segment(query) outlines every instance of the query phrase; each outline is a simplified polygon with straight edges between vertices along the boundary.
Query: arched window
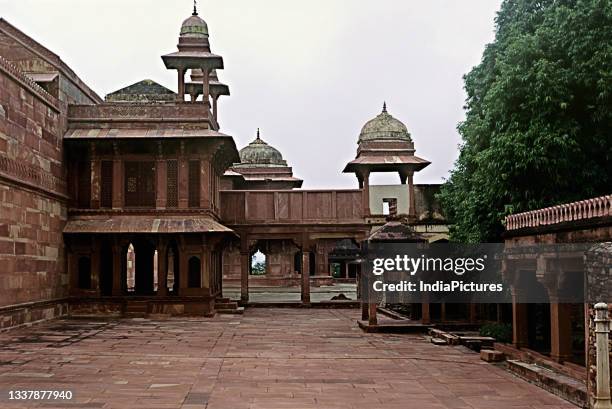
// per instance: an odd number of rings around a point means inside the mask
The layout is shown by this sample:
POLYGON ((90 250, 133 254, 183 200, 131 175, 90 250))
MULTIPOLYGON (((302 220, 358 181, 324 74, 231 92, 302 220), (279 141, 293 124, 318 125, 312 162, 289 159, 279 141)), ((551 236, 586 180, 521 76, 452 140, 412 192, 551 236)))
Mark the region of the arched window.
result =
POLYGON ((83 289, 91 289, 91 262, 90 258, 86 256, 83 256, 78 259, 78 288, 83 289))
POLYGON ((251 270, 250 275, 264 275, 267 273, 266 268, 266 255, 259 250, 252 255, 251 262, 251 270))
POLYGON ((192 256, 188 262, 188 288, 201 288, 201 263, 200 258, 196 256, 192 256))

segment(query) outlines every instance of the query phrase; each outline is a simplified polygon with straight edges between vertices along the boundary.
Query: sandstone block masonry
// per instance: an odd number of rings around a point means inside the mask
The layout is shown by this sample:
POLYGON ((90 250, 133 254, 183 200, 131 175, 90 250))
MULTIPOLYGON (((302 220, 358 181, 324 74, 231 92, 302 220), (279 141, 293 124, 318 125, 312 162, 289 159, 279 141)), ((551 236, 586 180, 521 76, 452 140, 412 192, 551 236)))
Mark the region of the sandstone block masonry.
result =
POLYGON ((62 242, 62 231, 67 215, 62 165, 61 116, 59 102, 39 88, 7 60, 1 59, 0 64, 0 329, 56 316, 64 313, 66 309, 59 301, 67 296, 68 282, 64 266, 64 250, 62 242))

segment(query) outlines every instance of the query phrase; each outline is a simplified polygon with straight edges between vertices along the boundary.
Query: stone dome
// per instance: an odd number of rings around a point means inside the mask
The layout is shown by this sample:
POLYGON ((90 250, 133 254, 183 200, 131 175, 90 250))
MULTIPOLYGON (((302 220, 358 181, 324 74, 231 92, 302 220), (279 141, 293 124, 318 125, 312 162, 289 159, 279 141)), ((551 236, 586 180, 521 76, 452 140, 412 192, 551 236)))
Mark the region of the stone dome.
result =
POLYGON ((273 166, 287 166, 286 162, 279 151, 265 142, 260 137, 259 130, 258 130, 256 139, 248 145, 239 151, 239 154, 241 162, 238 166, 242 165, 273 166))
POLYGON ((398 140, 408 142, 412 142, 410 134, 408 131, 406 126, 387 112, 386 103, 383 106, 383 112, 369 121, 364 125, 361 131, 358 142, 373 141, 398 140))
POLYGON ((208 27, 206 22, 196 14, 194 14, 186 19, 182 24, 180 32, 180 36, 187 37, 208 37, 208 27))

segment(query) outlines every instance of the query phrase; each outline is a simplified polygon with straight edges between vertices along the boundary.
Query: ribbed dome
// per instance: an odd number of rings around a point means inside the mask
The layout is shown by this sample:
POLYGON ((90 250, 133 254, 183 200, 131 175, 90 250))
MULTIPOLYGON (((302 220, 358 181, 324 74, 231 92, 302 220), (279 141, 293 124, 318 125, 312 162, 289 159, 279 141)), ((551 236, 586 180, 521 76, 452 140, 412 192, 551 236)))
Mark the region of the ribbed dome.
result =
POLYGON ((208 30, 207 23, 203 19, 198 16, 194 14, 185 20, 182 24, 180 34, 181 36, 194 37, 208 37, 208 30))
POLYGON ((359 138, 359 143, 366 141, 383 140, 400 140, 410 142, 412 142, 410 134, 405 125, 387 112, 386 104, 384 104, 382 113, 366 123, 362 129, 359 138))
POLYGON ((279 151, 265 142, 260 137, 259 130, 258 130, 256 139, 248 145, 240 150, 239 154, 241 162, 238 166, 243 165, 278 166, 287 166, 286 162, 279 151))

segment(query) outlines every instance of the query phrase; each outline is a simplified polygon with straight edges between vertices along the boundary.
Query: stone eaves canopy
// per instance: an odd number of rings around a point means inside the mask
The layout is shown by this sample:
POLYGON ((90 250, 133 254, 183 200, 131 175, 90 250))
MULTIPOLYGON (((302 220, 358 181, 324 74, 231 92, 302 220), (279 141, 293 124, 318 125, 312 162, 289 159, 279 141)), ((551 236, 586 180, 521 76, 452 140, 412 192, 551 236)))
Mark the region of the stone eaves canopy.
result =
POLYGON ((146 233, 166 234, 173 233, 219 233, 236 235, 231 229, 206 216, 173 216, 157 217, 129 215, 118 215, 109 217, 81 216, 74 216, 69 220, 64 228, 63 233, 68 234, 89 234, 146 233))
POLYGON ((229 139, 234 140, 231 136, 209 129, 168 128, 155 129, 135 128, 69 128, 64 136, 64 139, 71 140, 81 140, 92 139, 96 140, 103 139, 129 139, 152 138, 168 139, 173 138, 214 138, 229 139))

